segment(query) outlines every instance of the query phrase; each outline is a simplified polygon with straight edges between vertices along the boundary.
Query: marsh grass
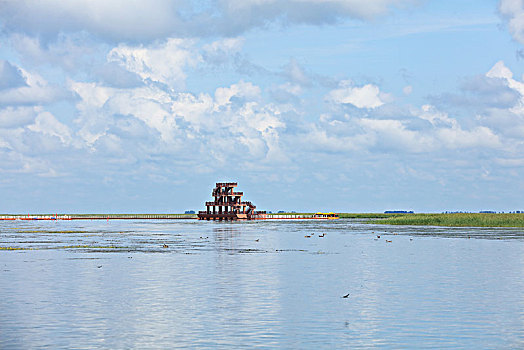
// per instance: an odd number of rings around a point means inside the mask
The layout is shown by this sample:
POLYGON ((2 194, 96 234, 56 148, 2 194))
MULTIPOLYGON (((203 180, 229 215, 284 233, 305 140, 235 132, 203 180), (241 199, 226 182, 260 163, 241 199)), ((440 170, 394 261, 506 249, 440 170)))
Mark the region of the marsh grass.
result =
MULTIPOLYGON (((379 221, 378 222, 382 224, 398 225, 442 226, 465 227, 524 227, 524 213, 465 213, 454 213, 450 214, 410 214, 386 218, 379 221)), ((377 220, 372 222, 377 224, 377 220)))

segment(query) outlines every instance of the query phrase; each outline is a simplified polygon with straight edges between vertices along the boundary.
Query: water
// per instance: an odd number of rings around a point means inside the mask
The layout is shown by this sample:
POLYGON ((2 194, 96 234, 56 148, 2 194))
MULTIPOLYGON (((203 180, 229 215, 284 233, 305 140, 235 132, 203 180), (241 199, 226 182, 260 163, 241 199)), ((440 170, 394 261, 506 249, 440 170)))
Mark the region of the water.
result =
POLYGON ((363 224, 357 220, 283 221, 220 223, 179 220, 165 221, 134 221, 0 222, 0 246, 21 250, 0 250, 0 349, 53 348, 253 348, 524 348, 524 233, 522 229, 505 229, 402 227, 363 224))

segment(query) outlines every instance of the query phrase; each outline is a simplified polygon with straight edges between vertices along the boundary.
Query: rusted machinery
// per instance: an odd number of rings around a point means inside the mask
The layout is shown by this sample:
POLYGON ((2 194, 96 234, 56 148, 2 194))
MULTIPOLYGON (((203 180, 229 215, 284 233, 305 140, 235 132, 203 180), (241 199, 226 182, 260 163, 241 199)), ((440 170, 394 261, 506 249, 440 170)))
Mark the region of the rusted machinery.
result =
POLYGON ((227 221, 240 220, 254 220, 263 219, 267 216, 265 211, 256 211, 256 206, 252 203, 248 201, 242 201, 243 192, 235 192, 234 190, 238 183, 231 183, 216 183, 216 187, 213 189, 212 194, 214 201, 205 202, 206 207, 206 211, 199 211, 198 216, 198 220, 223 220, 227 221))

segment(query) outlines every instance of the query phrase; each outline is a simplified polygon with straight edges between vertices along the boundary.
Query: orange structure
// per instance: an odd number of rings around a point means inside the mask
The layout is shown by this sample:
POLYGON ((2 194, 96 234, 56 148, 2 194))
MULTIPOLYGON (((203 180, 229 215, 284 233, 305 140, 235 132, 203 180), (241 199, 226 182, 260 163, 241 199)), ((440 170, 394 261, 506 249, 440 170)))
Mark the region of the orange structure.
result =
POLYGON ((216 187, 213 189, 212 194, 214 201, 205 202, 206 207, 206 211, 199 211, 198 216, 197 214, 199 220, 231 220, 248 220, 263 219, 266 215, 266 211, 256 211, 256 206, 248 201, 242 201, 243 192, 235 192, 233 188, 237 187, 237 183, 216 183, 216 187))

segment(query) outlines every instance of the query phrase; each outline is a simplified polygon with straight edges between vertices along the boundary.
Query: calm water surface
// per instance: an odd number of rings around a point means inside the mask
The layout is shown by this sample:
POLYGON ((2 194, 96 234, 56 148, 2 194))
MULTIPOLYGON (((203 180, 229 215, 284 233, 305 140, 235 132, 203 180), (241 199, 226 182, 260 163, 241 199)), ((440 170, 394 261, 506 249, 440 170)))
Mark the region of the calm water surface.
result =
POLYGON ((21 250, 0 250, 0 349, 51 348, 252 348, 524 348, 524 233, 522 229, 505 229, 402 227, 364 224, 358 221, 341 219, 334 221, 288 221, 221 223, 179 220, 157 221, 0 222, 0 247, 21 250))

